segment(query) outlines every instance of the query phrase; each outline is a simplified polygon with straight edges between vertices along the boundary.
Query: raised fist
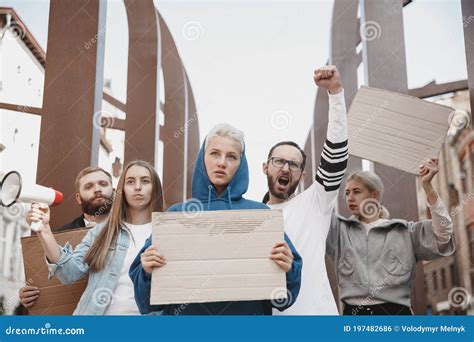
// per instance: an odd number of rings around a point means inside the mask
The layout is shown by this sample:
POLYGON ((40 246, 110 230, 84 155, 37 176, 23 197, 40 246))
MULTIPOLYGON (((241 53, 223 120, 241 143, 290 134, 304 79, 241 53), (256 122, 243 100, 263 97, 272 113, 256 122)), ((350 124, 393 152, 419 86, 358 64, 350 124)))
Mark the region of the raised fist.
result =
POLYGON ((338 93, 342 91, 342 84, 340 75, 337 69, 333 64, 329 66, 325 66, 315 70, 314 73, 314 80, 317 86, 324 88, 328 90, 330 94, 334 94, 338 93))

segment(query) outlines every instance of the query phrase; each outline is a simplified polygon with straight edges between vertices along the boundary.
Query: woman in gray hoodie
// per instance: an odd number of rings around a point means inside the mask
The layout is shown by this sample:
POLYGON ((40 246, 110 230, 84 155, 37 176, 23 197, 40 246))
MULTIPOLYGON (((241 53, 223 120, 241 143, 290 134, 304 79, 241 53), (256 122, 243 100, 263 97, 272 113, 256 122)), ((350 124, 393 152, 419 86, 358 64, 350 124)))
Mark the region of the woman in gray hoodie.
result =
POLYGON ((347 207, 352 215, 349 219, 333 214, 325 251, 333 260, 340 292, 340 297, 344 305, 344 315, 412 315, 410 294, 411 286, 415 277, 416 263, 421 260, 430 260, 443 256, 449 256, 454 252, 453 231, 452 221, 445 206, 430 183, 438 170, 438 159, 430 159, 420 167, 419 174, 420 182, 427 196, 427 204, 431 212, 432 219, 415 222, 398 219, 388 219, 388 212, 381 204, 383 193, 383 186, 379 177, 371 171, 356 171, 346 178, 345 194, 347 207))

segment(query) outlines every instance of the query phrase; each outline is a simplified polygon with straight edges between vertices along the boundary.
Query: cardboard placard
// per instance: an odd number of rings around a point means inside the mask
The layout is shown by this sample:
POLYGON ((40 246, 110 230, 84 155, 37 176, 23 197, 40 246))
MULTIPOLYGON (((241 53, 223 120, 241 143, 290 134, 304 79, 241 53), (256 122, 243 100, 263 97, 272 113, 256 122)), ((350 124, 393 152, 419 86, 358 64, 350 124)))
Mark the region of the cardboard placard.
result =
POLYGON ((410 96, 379 89, 362 86, 359 90, 354 99, 348 114, 349 154, 414 174, 418 174, 418 166, 428 159, 438 156, 444 142, 449 126, 449 120, 454 112, 453 108, 437 104, 410 96))
MULTIPOLYGON (((44 251, 38 236, 33 236, 25 237, 21 239, 26 281, 27 284, 40 288, 40 295, 37 301, 33 307, 28 310, 31 315, 71 315, 75 309, 79 300, 87 285, 87 277, 71 284, 64 285, 55 277, 48 281, 48 268, 46 264, 44 251)), ((53 233, 59 245, 63 246, 69 241, 73 248, 80 243, 89 229, 84 228, 80 229, 73 229, 63 232, 53 233)))
POLYGON ((166 259, 167 265, 153 269, 150 304, 171 304, 250 300, 281 299, 286 298, 286 273, 269 258, 274 243, 284 241, 283 220, 282 210, 228 210, 224 211, 178 212, 153 213, 153 243, 166 259))

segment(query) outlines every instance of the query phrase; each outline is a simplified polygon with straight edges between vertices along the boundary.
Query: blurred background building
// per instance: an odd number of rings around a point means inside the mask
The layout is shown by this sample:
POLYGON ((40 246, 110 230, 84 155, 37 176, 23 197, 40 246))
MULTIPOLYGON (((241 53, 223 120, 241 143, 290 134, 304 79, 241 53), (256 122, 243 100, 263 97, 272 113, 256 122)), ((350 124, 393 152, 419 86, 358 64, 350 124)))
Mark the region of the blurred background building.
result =
MULTIPOLYGON (((97 46, 104 45, 106 1, 94 1, 81 8, 71 8, 66 2, 50 1, 50 41, 57 43, 48 45, 47 55, 13 7, 0 7, 0 168, 2 176, 13 168, 21 173, 23 181, 44 184, 61 190, 65 196, 65 202, 54 214, 53 228, 67 223, 80 210, 74 202, 73 180, 78 171, 89 165, 98 165, 111 173, 115 185, 125 162, 142 158, 154 164, 162 180, 166 203, 174 203, 190 197, 191 174, 199 146, 198 121, 192 89, 170 32, 151 1, 140 4, 129 1, 124 2, 131 27, 129 40, 135 46, 130 46, 128 74, 128 102, 114 97, 110 79, 103 79, 103 54, 97 46), (74 20, 91 28, 79 35, 71 25, 74 20), (68 89, 71 82, 79 83, 88 72, 90 76, 81 89, 68 89), (91 51, 99 55, 95 64, 83 53, 91 51), (88 141, 80 138, 93 132, 97 136, 88 141), (154 35, 149 36, 150 27, 139 27, 148 22, 154 30, 154 35), (43 169, 39 170, 38 161, 46 159, 43 169), (68 12, 69 16, 54 16, 62 11, 68 12), (97 84, 103 84, 103 88, 90 91, 97 84), (66 49, 72 52, 72 56, 63 55, 66 49), (50 107, 45 106, 50 95, 50 107), (74 68, 69 66, 74 62, 78 64, 74 68), (83 50, 78 56, 76 48, 83 50), (154 72, 154 77, 150 78, 150 70, 154 72), (54 116, 45 126, 47 119, 54 116), (59 166, 61 171, 54 173, 59 166), (163 169, 165 163, 170 167, 163 169), (18 163, 19 158, 25 162, 18 163)), ((8 208, 0 207, 0 311, 11 315, 18 304, 18 289, 29 281, 24 279, 20 238, 31 233, 24 219, 29 206, 25 204, 16 204, 8 208)))

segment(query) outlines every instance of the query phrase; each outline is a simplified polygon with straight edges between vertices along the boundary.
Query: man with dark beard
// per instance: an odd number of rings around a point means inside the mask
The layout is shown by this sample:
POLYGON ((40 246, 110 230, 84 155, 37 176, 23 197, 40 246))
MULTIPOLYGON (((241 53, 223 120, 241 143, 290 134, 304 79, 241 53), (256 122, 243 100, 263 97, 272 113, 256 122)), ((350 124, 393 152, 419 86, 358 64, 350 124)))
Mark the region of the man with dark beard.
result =
POLYGON ((268 204, 277 204, 285 202, 293 196, 300 182, 304 178, 306 174, 304 170, 306 161, 306 154, 295 142, 289 141, 283 141, 274 145, 269 152, 267 161, 264 165, 264 172, 267 177, 267 183, 269 191, 263 201, 268 204), (269 171, 269 161, 276 169, 269 171), (285 158, 277 157, 284 156, 285 158))
POLYGON ((81 206, 83 214, 71 222, 55 230, 56 232, 74 228, 89 227, 106 220, 111 209, 113 197, 112 177, 108 172, 98 167, 87 167, 79 172, 76 178, 75 183, 76 192, 75 196, 77 203, 81 206))
MULTIPOLYGON (((54 230, 55 232, 71 229, 91 227, 98 223, 102 222, 106 220, 111 209, 114 194, 111 174, 99 167, 87 167, 78 173, 75 182, 76 193, 75 196, 77 203, 81 206, 83 214, 75 219, 71 222, 54 230)), ((20 289, 19 294, 21 304, 27 308, 33 307, 39 297, 40 292, 38 287, 27 285, 20 289)), ((37 203, 31 206, 39 206, 37 203)))
POLYGON ((348 155, 347 142, 347 122, 344 95, 340 76, 335 66, 327 66, 314 71, 315 84, 327 90, 329 98, 329 106, 327 136, 321 156, 320 163, 315 176, 315 182, 303 192, 295 196, 295 192, 300 182, 304 179, 306 158, 304 151, 294 142, 286 141, 278 143, 271 148, 267 160, 263 165, 263 171, 267 177, 269 192, 264 201, 271 209, 283 209, 285 231, 302 257, 303 263, 300 292, 296 301, 291 307, 281 312, 274 310, 273 315, 338 315, 338 310, 330 286, 325 265, 325 247, 331 219, 331 214, 335 206, 338 190, 343 178, 346 167, 348 155))

